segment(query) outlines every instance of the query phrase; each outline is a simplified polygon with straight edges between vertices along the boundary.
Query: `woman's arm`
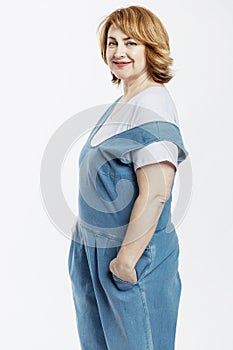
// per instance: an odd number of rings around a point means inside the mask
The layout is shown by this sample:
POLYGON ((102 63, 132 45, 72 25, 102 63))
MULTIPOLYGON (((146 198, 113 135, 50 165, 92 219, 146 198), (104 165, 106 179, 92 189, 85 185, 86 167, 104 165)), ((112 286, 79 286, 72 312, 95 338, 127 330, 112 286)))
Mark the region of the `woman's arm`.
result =
POLYGON ((116 258, 111 261, 110 266, 110 270, 124 280, 128 280, 130 282, 136 282, 136 272, 134 267, 153 236, 155 230, 164 206, 169 197, 176 169, 172 163, 168 161, 162 161, 164 162, 150 164, 139 168, 136 171, 137 180, 139 189, 139 194, 134 204, 125 236, 120 249, 116 258))

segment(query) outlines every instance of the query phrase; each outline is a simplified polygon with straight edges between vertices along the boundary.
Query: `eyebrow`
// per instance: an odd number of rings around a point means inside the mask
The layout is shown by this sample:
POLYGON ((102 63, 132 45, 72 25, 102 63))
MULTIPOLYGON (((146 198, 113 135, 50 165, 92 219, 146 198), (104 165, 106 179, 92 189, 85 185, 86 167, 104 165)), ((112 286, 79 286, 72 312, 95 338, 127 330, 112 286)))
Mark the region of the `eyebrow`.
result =
MULTIPOLYGON (((127 40, 132 38, 129 37, 125 37, 127 38, 123 38, 123 40, 127 40)), ((116 38, 109 36, 108 39, 115 39, 116 41, 116 38)))

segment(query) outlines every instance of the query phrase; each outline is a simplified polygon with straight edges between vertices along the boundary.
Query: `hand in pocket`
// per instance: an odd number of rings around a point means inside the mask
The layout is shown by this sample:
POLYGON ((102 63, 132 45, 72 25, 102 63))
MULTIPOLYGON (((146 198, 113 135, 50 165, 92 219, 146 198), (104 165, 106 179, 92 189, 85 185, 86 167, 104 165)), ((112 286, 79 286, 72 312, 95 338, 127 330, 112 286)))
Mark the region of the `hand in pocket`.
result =
POLYGON ((137 283, 137 275, 135 267, 131 268, 126 268, 126 267, 121 265, 117 258, 112 259, 109 266, 110 271, 117 277, 122 280, 126 282, 133 283, 137 283))

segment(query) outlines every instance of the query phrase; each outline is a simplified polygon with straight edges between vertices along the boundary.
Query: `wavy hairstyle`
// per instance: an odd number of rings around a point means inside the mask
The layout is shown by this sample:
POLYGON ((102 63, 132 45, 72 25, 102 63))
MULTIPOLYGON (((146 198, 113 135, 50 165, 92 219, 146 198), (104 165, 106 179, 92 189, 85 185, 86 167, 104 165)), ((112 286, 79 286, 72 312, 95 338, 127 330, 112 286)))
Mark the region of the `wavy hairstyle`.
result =
MULTIPOLYGON (((158 83, 168 83, 174 76, 170 68, 173 62, 173 58, 170 57, 170 49, 168 33, 159 18, 151 11, 141 6, 130 6, 126 8, 119 8, 102 20, 98 26, 97 30, 97 34, 99 34, 99 43, 102 57, 105 63, 107 64, 106 54, 107 38, 109 27, 113 24, 123 31, 126 35, 139 41, 145 45, 145 51, 148 70, 148 78, 158 83)), ((118 78, 111 72, 112 76, 112 83, 119 86, 122 80, 118 78)))

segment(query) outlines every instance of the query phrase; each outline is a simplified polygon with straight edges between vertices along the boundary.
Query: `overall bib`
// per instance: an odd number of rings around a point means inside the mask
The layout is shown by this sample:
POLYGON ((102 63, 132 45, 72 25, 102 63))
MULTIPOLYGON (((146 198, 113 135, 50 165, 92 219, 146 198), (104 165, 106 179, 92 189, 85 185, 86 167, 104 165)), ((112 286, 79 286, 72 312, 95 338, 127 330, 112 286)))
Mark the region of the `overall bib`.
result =
POLYGON ((188 153, 183 144, 182 137, 178 126, 172 123, 164 121, 151 121, 117 134, 107 139, 96 146, 91 146, 91 138, 104 122, 118 101, 117 99, 103 115, 89 137, 80 154, 79 163, 79 193, 78 197, 79 211, 79 218, 72 239, 68 258, 69 272, 72 284, 73 297, 76 313, 78 333, 82 350, 174 350, 176 327, 181 289, 181 282, 178 270, 179 244, 177 234, 171 219, 171 211, 172 191, 168 200, 165 204, 155 231, 151 240, 136 264, 137 282, 132 283, 121 280, 109 270, 110 261, 116 257, 127 229, 134 203, 139 193, 136 176, 132 163, 124 158, 124 154, 132 150, 136 150, 156 141, 167 140, 176 144, 178 148, 178 165, 186 158, 188 153))

